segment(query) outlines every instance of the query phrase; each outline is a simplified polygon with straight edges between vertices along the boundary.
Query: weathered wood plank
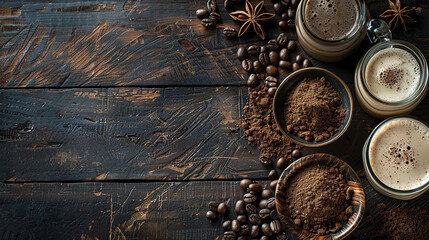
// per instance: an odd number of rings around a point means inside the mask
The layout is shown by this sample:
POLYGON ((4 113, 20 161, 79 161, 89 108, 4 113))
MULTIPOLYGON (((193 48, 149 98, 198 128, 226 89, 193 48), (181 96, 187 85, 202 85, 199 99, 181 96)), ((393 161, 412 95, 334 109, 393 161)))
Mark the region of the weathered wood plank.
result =
MULTIPOLYGON (((222 7, 222 0, 218 4, 221 10, 222 22, 213 30, 204 29, 195 15, 195 10, 206 5, 204 0, 195 1, 133 1, 129 0, 124 3, 123 1, 77 1, 73 2, 65 1, 1 1, 0 6, 4 9, 0 14, 0 87, 67 87, 90 86, 179 86, 206 85, 244 85, 247 76, 235 56, 236 46, 254 43, 263 44, 254 33, 238 40, 231 40, 223 36, 222 29, 227 26, 240 27, 239 23, 233 21, 222 7)), ((419 23, 410 27, 410 35, 400 31, 394 34, 395 38, 411 41, 419 47, 428 58, 429 54, 429 10, 429 2, 420 0, 418 4, 424 8, 419 23)), ((346 61, 330 64, 313 61, 314 65, 326 68, 337 73, 348 82, 353 82, 353 73, 357 62, 370 45, 366 41, 360 50, 346 61)), ((372 17, 377 17, 387 6, 386 1, 367 1, 372 17)), ((280 32, 276 24, 280 17, 276 15, 276 19, 266 24, 268 39, 277 36, 280 32)), ((287 31, 290 39, 296 39, 295 31, 287 31)), ((271 1, 266 1, 267 11, 273 11, 271 1)))
MULTIPOLYGON (((109 239, 109 233, 115 240, 122 236, 128 239, 143 239, 158 240, 162 239, 177 240, 191 240, 212 239, 222 234, 221 224, 222 217, 212 223, 205 218, 208 202, 212 200, 223 201, 227 203, 231 211, 236 201, 242 198, 243 191, 239 186, 238 181, 203 181, 201 182, 181 182, 121 183, 37 183, 15 184, 0 184, 0 235, 4 240, 15 239, 82 239, 96 239, 109 239)), ((376 204, 380 202, 385 203, 388 207, 400 205, 404 202, 388 198, 379 194, 368 185, 367 181, 363 180, 367 201, 366 214, 373 216, 375 224, 379 219, 376 204)), ((422 207, 429 207, 429 194, 425 194, 420 197, 406 203, 410 205, 418 205, 422 207)), ((355 235, 374 226, 365 217, 355 235)), ((230 213, 225 219, 233 219, 235 213, 230 213)))
MULTIPOLYGON (((65 181, 139 179, 155 180, 210 179, 234 179, 244 177, 261 178, 267 176, 268 169, 258 162, 259 151, 249 146, 240 127, 241 110, 246 102, 247 89, 243 87, 229 87, 207 88, 128 88, 42 89, 0 89, 0 161, 2 165, 0 181, 65 181)), ((336 155, 348 162, 357 171, 362 171, 361 148, 370 131, 381 121, 374 120, 361 110, 355 100, 356 108, 351 125, 346 134, 334 143, 325 147, 316 149, 304 149, 305 153, 324 152, 336 155)), ((429 122, 427 111, 429 104, 428 97, 412 114, 429 122)))

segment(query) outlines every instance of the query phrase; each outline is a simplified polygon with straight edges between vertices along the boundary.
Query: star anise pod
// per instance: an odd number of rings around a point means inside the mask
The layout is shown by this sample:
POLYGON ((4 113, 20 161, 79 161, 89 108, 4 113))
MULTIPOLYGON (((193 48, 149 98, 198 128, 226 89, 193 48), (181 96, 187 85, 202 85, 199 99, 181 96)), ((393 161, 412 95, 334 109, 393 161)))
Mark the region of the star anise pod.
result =
POLYGON ((261 13, 264 3, 264 1, 262 1, 254 8, 251 3, 247 0, 246 0, 245 7, 245 11, 236 11, 229 14, 233 19, 239 21, 243 21, 245 22, 240 29, 238 35, 239 37, 246 33, 250 28, 251 24, 253 27, 258 36, 262 38, 264 41, 265 37, 265 33, 262 27, 258 22, 259 21, 265 21, 270 19, 274 17, 275 15, 276 14, 268 13, 261 13))
POLYGON ((415 23, 416 21, 412 18, 409 16, 412 14, 416 11, 417 7, 409 7, 407 6, 403 8, 401 8, 401 4, 400 0, 396 0, 396 3, 394 3, 390 0, 389 1, 390 9, 385 11, 384 13, 379 16, 387 19, 391 19, 389 23, 389 26, 392 31, 398 27, 400 23, 401 24, 407 33, 407 29, 406 24, 409 23, 415 23))

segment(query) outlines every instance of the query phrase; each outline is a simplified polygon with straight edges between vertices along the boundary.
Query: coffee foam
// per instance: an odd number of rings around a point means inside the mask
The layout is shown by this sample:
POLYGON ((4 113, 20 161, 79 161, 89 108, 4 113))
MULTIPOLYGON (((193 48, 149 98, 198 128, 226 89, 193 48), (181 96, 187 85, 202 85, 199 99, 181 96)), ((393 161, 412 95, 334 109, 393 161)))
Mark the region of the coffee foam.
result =
POLYGON ((410 118, 397 118, 381 126, 374 134, 370 143, 368 152, 371 168, 379 180, 389 187, 400 190, 409 190, 417 188, 429 181, 429 130, 425 125, 418 121, 410 118))
POLYGON ((305 19, 310 32, 322 39, 327 40, 340 40, 347 36, 353 29, 357 21, 359 12, 359 8, 356 0, 308 0, 305 10, 305 19))
POLYGON ((368 88, 371 93, 380 99, 387 102, 397 102, 407 98, 416 91, 420 80, 420 67, 414 56, 410 53, 402 49, 396 48, 388 48, 382 50, 377 53, 368 61, 365 76, 368 88))

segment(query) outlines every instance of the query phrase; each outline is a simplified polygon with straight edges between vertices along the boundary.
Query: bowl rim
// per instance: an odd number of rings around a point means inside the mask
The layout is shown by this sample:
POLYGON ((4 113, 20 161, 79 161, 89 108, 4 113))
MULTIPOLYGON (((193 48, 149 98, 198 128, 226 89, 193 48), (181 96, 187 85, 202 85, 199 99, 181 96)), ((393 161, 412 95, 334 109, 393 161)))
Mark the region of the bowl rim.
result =
MULTIPOLYGON (((330 71, 322 68, 316 67, 307 67, 309 68, 304 68, 294 72, 290 74, 285 78, 279 86, 274 96, 273 101, 272 108, 273 116, 277 126, 285 137, 289 140, 299 145, 310 147, 320 147, 325 146, 333 142, 342 136, 346 131, 351 124, 354 108, 353 99, 352 94, 346 83, 338 76, 330 71), (293 135, 286 130, 281 127, 280 123, 275 106, 278 105, 275 103, 279 101, 280 92, 279 90, 285 86, 288 81, 297 75, 309 71, 314 71, 314 70, 322 72, 326 75, 330 75, 343 86, 347 93, 347 97, 349 98, 350 106, 350 116, 345 124, 343 129, 339 133, 338 131, 326 141, 311 143, 302 139, 302 141, 297 141, 288 135, 293 135)), ((327 78, 328 81, 331 81, 331 78, 327 78)))

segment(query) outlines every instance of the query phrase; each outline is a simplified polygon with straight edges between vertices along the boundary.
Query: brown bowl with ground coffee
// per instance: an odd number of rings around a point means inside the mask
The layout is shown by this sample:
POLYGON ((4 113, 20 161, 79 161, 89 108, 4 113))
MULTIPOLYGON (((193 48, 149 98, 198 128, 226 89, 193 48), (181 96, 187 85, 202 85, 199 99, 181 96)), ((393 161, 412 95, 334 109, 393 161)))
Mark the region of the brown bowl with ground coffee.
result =
POLYGON ((277 125, 283 134, 292 141, 298 144, 309 147, 319 147, 331 143, 340 137, 347 129, 351 121, 353 109, 353 102, 351 93, 348 87, 338 76, 327 70, 320 68, 313 67, 303 69, 295 72, 286 77, 280 85, 274 97, 273 104, 273 114, 277 125))
POLYGON ((318 153, 301 158, 290 165, 284 171, 278 181, 275 195, 277 211, 281 220, 292 234, 296 236, 299 240, 304 239, 329 239, 336 240, 343 239, 348 235, 357 227, 363 216, 365 208, 365 195, 359 177, 349 165, 337 157, 327 154, 318 153))

